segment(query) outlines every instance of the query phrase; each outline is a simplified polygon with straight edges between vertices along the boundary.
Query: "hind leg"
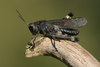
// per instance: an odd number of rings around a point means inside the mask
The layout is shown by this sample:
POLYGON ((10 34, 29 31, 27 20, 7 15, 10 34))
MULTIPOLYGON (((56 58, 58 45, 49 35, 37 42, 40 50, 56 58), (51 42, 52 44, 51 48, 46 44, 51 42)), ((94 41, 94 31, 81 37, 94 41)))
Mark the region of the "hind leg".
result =
POLYGON ((49 36, 49 37, 58 39, 67 40, 74 42, 80 41, 78 40, 80 39, 76 37, 72 37, 68 35, 65 35, 57 33, 53 33, 47 36, 49 36))

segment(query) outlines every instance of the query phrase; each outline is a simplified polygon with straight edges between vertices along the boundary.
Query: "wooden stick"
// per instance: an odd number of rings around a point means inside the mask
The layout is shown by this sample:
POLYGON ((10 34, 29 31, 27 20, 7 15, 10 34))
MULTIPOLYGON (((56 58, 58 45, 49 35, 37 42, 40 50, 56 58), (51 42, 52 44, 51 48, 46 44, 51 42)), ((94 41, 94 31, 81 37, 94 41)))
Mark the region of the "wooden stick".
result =
MULTIPOLYGON (((31 43, 33 44, 31 45, 27 45, 26 48, 27 48, 25 54, 26 57, 31 57, 45 55, 43 56, 48 55, 49 55, 54 57, 58 59, 64 63, 69 67, 100 67, 100 63, 86 50, 82 47, 76 42, 73 42, 65 40, 55 41, 55 46, 56 47, 58 51, 57 52, 55 48, 54 48, 52 42, 51 44, 51 39, 50 39, 46 37, 39 37, 41 38, 37 38, 34 43, 36 44, 31 43)), ((54 44, 54 40, 52 40, 53 42, 54 44)))

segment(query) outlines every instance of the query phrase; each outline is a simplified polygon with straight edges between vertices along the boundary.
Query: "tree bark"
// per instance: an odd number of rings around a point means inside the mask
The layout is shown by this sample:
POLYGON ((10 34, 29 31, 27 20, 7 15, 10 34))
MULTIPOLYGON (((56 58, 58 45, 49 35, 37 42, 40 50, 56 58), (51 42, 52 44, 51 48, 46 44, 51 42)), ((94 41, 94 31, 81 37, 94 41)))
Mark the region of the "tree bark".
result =
POLYGON ((40 37, 36 39, 34 43, 33 44, 32 40, 30 41, 31 45, 27 45, 26 48, 27 48, 25 54, 26 57, 31 57, 43 55, 49 55, 54 57, 58 59, 64 63, 69 67, 100 67, 100 63, 86 50, 82 47, 76 42, 72 42, 67 40, 58 40, 60 41, 56 40, 54 45, 54 40, 47 37, 40 37))

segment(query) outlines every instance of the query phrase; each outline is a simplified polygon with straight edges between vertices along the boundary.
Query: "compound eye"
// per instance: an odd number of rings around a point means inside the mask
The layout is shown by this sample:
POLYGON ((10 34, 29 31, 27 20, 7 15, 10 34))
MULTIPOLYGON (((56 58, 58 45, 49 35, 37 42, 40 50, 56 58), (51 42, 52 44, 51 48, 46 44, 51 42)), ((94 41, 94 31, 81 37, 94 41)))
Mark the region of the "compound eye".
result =
POLYGON ((31 26, 29 26, 29 29, 33 35, 33 27, 31 26))
POLYGON ((34 23, 30 23, 29 25, 29 29, 33 35, 36 35, 38 31, 37 25, 34 25, 34 23))

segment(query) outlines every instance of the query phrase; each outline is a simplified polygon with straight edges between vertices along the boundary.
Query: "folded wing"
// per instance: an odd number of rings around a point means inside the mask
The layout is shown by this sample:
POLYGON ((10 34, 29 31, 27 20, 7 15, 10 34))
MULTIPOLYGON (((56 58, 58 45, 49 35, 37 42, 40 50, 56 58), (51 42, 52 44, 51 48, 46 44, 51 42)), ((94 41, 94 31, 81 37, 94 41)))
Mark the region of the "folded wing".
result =
POLYGON ((58 27, 69 28, 76 28, 81 27, 85 25, 86 25, 87 21, 86 18, 82 17, 77 18, 67 19, 52 20, 48 21, 47 20, 46 24, 55 25, 60 26, 58 27))

